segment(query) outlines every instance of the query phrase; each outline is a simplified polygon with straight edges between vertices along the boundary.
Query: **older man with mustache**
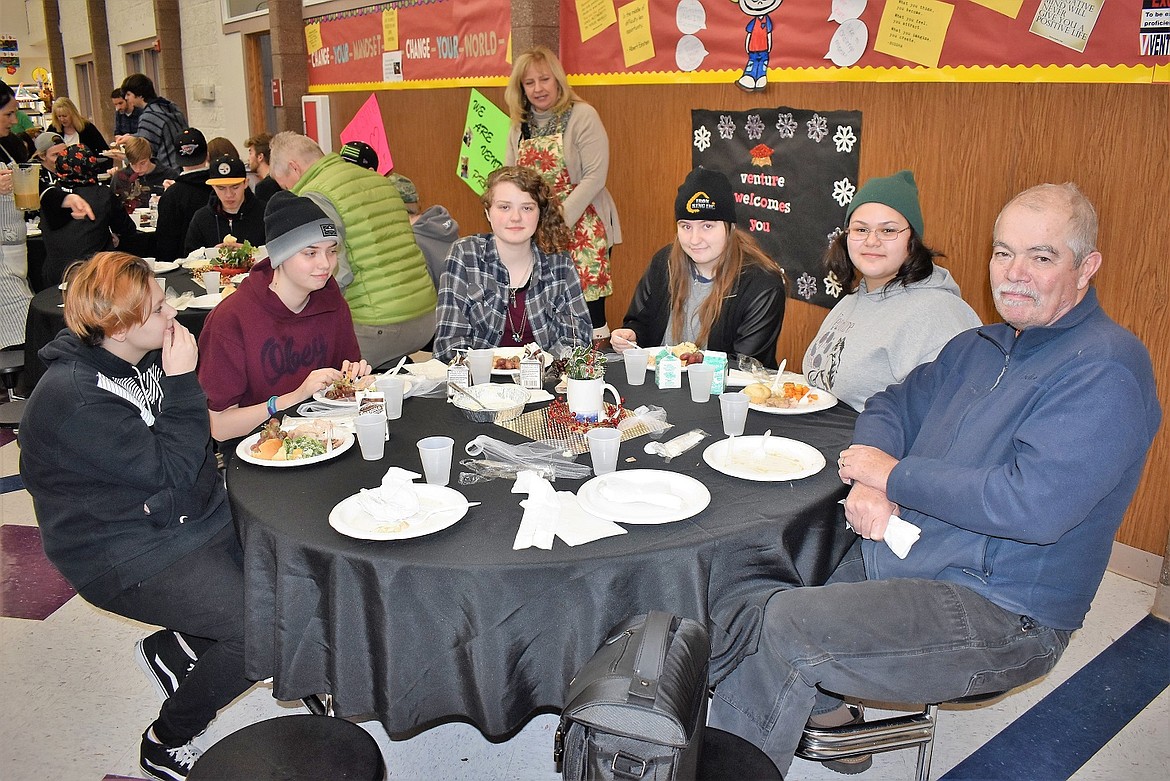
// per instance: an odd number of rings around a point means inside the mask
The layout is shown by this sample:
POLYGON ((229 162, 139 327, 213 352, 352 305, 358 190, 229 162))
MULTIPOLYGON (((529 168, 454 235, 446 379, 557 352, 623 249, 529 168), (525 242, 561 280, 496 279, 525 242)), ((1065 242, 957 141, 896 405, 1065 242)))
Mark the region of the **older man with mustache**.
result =
MULTIPOLYGON (((825 692, 892 702, 935 702, 1013 688, 1047 673, 1063 652, 1073 631, 1080 627, 1108 562, 1112 541, 1140 478, 1146 455, 1161 418, 1148 350, 1104 313, 1090 282, 1103 260, 1096 248, 1097 215, 1075 184, 1032 187, 1009 202, 996 221, 989 274, 996 307, 1005 322, 963 332, 948 343, 934 362, 918 367, 902 382, 872 397, 857 422, 853 445, 840 455, 839 476, 851 486, 845 517, 861 539, 826 586, 778 592, 767 598, 759 631, 716 657, 711 724, 735 732, 763 748, 782 772, 787 770, 807 719, 824 726, 861 720, 863 715, 825 692), (894 515, 919 527, 922 535, 901 559, 884 542, 894 515)), ((851 766, 838 759, 833 769, 855 773, 867 766, 865 758, 851 766)))

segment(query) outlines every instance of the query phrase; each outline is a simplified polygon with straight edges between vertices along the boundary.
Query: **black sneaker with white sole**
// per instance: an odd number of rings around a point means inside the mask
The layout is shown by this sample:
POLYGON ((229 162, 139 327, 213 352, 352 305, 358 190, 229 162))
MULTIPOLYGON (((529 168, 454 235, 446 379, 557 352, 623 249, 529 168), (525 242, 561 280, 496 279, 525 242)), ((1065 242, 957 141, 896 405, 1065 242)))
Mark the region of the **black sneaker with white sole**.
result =
POLYGON ((166 746, 152 740, 149 729, 143 736, 140 751, 140 768, 150 778, 162 781, 184 781, 201 753, 191 742, 175 747, 166 746))
POLYGON ((197 660, 190 648, 177 632, 163 629, 137 642, 135 653, 136 662, 155 686, 160 696, 165 700, 172 696, 193 667, 197 660))

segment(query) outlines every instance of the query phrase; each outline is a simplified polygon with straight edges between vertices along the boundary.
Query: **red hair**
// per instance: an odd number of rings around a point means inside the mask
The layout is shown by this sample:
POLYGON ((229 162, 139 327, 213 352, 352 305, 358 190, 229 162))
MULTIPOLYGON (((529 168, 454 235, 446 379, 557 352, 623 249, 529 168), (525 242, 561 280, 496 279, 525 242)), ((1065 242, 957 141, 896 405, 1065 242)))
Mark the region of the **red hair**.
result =
POLYGON ((100 346, 107 336, 147 322, 153 300, 154 273, 145 260, 123 252, 98 252, 91 259, 72 264, 66 272, 67 288, 65 295, 64 314, 67 327, 84 343, 93 347, 100 346))

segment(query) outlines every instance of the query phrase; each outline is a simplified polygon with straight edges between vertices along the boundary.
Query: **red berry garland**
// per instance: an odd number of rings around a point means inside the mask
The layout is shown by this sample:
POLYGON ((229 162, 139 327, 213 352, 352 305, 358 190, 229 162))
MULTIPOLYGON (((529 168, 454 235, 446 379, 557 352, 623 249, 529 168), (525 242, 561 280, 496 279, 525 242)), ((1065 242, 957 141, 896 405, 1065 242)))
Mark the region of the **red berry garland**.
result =
MULTIPOLYGON (((598 421, 587 421, 577 418, 574 413, 570 411, 566 400, 559 396, 547 407, 550 420, 555 423, 559 423, 572 431, 584 433, 593 428, 613 428, 629 413, 621 406, 616 406, 606 403, 604 407, 613 412, 600 417, 598 421)), ((624 403, 624 399, 619 399, 619 402, 624 403)))

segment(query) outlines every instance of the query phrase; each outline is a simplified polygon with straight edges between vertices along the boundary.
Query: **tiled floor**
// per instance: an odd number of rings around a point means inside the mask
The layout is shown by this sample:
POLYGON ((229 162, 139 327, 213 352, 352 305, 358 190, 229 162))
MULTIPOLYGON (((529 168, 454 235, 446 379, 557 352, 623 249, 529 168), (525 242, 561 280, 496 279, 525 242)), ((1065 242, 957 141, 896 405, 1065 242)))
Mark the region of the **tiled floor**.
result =
MULTIPOLYGON (((133 643, 152 628, 102 612, 74 596, 42 620, 0 616, 0 685, 7 707, 0 725, 0 780, 100 781, 108 775, 139 777, 137 754, 140 733, 158 711, 157 695, 132 660, 133 643)), ((1083 630, 1078 632, 1054 672, 1043 680, 996 703, 971 710, 944 710, 940 715, 932 778, 939 779, 998 732, 1010 733, 1014 722, 1145 617, 1153 598, 1153 588, 1108 573, 1083 630)), ((515 738, 497 745, 485 740, 474 728, 459 723, 440 726, 407 741, 390 741, 375 721, 362 724, 376 737, 386 756, 390 779, 551 780, 557 778, 550 756, 556 716, 535 717, 515 738)), ((1079 781, 1162 781, 1170 764, 1170 691, 1163 688, 1157 697, 1075 772, 1046 777, 1038 768, 1035 748, 1002 758, 1008 770, 988 777, 1053 781, 1070 777, 1079 781)), ((259 684, 224 711, 199 742, 204 746, 256 720, 305 710, 301 704, 275 702, 268 686, 259 684)), ((34 525, 30 500, 17 481, 18 446, 0 438, 0 526, 34 525)), ((17 554, 28 554, 27 533, 14 529, 0 535, 0 607, 23 565, 17 554)), ((1058 713, 1027 739, 1059 754, 1068 741, 1083 742, 1084 724, 1058 713)), ((913 778, 914 751, 900 751, 876 757, 874 767, 860 778, 889 781, 913 778)), ((842 777, 815 763, 795 761, 789 778, 810 781, 838 781, 842 777)), ((1151 652, 1163 675, 1170 664, 1168 643, 1151 652)), ((1102 692, 1086 690, 1080 700, 1094 701, 1102 692)), ((38 602, 37 596, 25 593, 19 604, 38 602)), ((45 591, 55 586, 44 580, 45 591)))

